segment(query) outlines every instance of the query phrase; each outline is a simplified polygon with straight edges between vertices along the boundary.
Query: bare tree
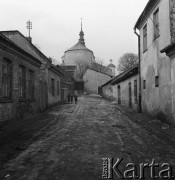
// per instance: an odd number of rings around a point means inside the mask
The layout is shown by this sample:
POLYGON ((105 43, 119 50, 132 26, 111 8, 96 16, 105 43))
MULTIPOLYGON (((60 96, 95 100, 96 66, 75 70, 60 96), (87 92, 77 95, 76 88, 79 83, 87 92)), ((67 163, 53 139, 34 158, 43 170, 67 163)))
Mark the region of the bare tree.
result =
POLYGON ((50 59, 52 62, 52 64, 57 65, 59 64, 58 60, 55 59, 51 57, 47 58, 50 59))
POLYGON ((78 75, 80 79, 82 79, 85 72, 89 67, 89 65, 85 62, 81 60, 77 60, 76 62, 78 71, 78 75))
POLYGON ((138 56, 136 54, 132 53, 125 53, 121 58, 120 56, 119 63, 117 69, 120 73, 123 72, 127 71, 128 70, 133 67, 135 67, 138 63, 138 56))

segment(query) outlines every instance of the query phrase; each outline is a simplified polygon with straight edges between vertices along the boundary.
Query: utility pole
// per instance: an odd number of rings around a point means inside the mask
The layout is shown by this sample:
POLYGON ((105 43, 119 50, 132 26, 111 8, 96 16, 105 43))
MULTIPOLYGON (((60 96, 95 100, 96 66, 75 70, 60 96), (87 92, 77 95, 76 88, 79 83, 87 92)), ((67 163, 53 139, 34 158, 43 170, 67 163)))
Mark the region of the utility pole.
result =
POLYGON ((32 23, 29 19, 27 22, 27 26, 26 26, 28 30, 29 28, 29 40, 31 38, 30 35, 30 31, 32 28, 32 23))

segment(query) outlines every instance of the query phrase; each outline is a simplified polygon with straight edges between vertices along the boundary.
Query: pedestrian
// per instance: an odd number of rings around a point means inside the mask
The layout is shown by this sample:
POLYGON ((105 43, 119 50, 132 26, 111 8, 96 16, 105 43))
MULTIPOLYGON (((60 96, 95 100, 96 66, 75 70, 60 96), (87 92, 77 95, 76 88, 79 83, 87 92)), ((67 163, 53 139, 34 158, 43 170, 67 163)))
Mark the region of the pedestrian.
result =
POLYGON ((78 94, 76 90, 74 93, 75 104, 77 104, 78 96, 78 94))
POLYGON ((70 92, 68 92, 67 99, 68 103, 70 103, 70 92))
POLYGON ((70 97, 70 102, 73 103, 73 92, 71 90, 70 97))

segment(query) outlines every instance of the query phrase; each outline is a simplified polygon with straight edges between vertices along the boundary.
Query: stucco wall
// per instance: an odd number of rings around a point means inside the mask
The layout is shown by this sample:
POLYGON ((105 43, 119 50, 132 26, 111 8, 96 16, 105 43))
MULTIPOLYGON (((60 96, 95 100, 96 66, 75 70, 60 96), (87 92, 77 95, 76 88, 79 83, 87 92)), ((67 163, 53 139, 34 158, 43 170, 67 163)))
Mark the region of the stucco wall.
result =
POLYGON ((172 109, 172 105, 171 82, 171 66, 170 59, 164 54, 160 53, 160 49, 161 50, 170 44, 171 39, 170 32, 170 25, 169 0, 161 0, 159 4, 154 8, 146 22, 142 25, 140 33, 141 37, 141 79, 142 85, 141 89, 142 99, 142 108, 143 112, 157 117, 163 120, 167 120, 171 119, 172 109), (153 14, 159 7, 159 22, 160 36, 154 40, 154 33, 153 14), (143 28, 147 23, 147 51, 143 52, 143 28), (155 87, 155 76, 159 76, 159 87, 155 87), (143 80, 146 80, 146 89, 143 89, 143 80))
POLYGON ((60 102, 61 102, 61 80, 60 76, 51 70, 48 70, 48 105, 51 106, 55 105, 60 102), (55 83, 55 95, 52 95, 51 79, 52 78, 53 78, 55 83), (57 80, 59 83, 59 95, 57 92, 57 80))
POLYGON ((135 75, 119 83, 115 84, 112 88, 113 88, 112 93, 113 91, 113 96, 118 102, 118 86, 120 86, 121 100, 121 105, 123 105, 129 107, 129 83, 131 83, 131 101, 132 105, 131 105, 134 110, 137 110, 138 108, 138 98, 139 86, 138 75, 135 75), (137 80, 137 101, 135 101, 134 90, 134 81, 137 80))
POLYGON ((110 84, 107 85, 103 87, 102 88, 102 94, 107 97, 113 97, 113 86, 110 84))
POLYGON ((89 93, 93 93, 98 94, 98 87, 104 84, 111 79, 111 77, 107 75, 94 71, 90 69, 88 69, 84 75, 83 77, 84 83, 84 87, 85 91, 89 93))

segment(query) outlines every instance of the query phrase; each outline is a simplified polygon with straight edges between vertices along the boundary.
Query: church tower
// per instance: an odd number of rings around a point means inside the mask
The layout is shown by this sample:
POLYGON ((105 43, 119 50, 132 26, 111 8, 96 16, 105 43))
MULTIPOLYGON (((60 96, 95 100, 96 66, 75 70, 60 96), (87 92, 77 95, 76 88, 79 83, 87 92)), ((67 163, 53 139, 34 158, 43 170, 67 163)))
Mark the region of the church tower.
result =
POLYGON ((78 42, 73 46, 65 51, 63 56, 62 57, 62 65, 67 66, 71 65, 76 66, 81 64, 86 65, 90 67, 95 60, 95 57, 93 51, 87 48, 85 44, 84 34, 82 24, 82 18, 81 21, 81 28, 80 30, 78 42))
POLYGON ((110 59, 110 63, 107 67, 111 69, 112 71, 112 75, 115 76, 115 71, 116 67, 113 63, 112 65, 112 61, 114 60, 110 59))
POLYGON ((82 29, 82 18, 81 21, 81 30, 79 34, 80 37, 79 42, 81 44, 85 46, 84 35, 84 33, 82 29))

